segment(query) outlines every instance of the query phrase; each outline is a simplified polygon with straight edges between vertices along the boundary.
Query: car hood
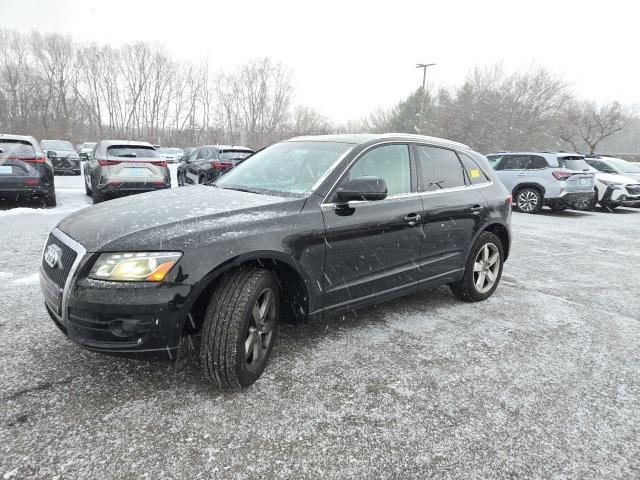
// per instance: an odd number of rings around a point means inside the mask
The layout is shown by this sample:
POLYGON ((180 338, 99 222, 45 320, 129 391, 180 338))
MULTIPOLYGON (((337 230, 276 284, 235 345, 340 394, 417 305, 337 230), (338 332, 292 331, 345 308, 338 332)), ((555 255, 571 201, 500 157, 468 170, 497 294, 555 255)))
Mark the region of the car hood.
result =
POLYGON ((630 176, 617 174, 601 173, 596 173, 596 179, 603 180, 609 182, 613 182, 627 184, 635 184, 639 183, 639 180, 630 176))
POLYGON ((241 231, 251 231, 255 226, 268 224, 278 217, 300 212, 305 199, 264 195, 206 186, 193 186, 153 192, 115 199, 73 213, 58 224, 58 228, 78 242, 89 252, 133 250, 132 251, 194 248, 200 246, 203 241, 214 242, 236 235, 241 231))

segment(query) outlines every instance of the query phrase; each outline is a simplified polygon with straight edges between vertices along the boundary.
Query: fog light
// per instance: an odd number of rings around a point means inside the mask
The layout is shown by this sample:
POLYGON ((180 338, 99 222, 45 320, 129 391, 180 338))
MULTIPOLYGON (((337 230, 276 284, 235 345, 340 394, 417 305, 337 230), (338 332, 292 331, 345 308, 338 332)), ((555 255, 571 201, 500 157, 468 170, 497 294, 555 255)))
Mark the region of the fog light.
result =
POLYGON ((117 319, 110 322, 109 329, 113 335, 123 338, 134 336, 138 330, 139 324, 140 324, 139 320, 133 319, 117 319))

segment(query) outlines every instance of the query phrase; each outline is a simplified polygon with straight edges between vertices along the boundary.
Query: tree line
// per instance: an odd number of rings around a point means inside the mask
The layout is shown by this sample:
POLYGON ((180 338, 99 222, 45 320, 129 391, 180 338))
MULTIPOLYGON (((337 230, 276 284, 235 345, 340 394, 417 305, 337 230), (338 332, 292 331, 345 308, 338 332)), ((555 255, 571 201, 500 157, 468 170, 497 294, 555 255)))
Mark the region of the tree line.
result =
POLYGON ((366 118, 337 125, 315 109, 294 103, 293 71, 271 58, 257 58, 228 71, 214 71, 209 61, 191 62, 173 58, 163 45, 139 42, 116 47, 102 44, 77 42, 67 34, 33 32, 28 34, 0 29, 0 132, 29 134, 39 138, 61 138, 76 142, 109 138, 139 139, 169 146, 193 146, 209 143, 243 144, 256 148, 296 135, 348 132, 398 132, 426 134, 461 141, 480 151, 566 148, 591 154, 613 144, 618 151, 640 151, 640 121, 624 106, 617 102, 601 105, 578 99, 564 80, 542 67, 535 66, 524 72, 507 72, 499 65, 473 69, 460 86, 448 88, 419 88, 392 108, 376 110, 366 118))

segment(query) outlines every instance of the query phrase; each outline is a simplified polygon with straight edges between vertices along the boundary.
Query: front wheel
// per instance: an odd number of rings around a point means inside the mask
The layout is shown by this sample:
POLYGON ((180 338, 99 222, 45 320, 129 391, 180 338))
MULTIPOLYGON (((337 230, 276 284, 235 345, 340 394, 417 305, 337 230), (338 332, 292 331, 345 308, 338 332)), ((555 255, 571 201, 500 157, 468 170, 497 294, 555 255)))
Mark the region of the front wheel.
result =
POLYGON ((54 190, 51 190, 51 191, 47 193, 44 199, 45 206, 48 207, 55 207, 57 204, 56 196, 54 190))
POLYGON ((473 302, 485 300, 493 294, 499 283, 501 276, 504 257, 503 245, 498 237, 490 232, 483 232, 475 242, 471 250, 465 266, 465 270, 462 279, 449 285, 454 295, 463 300, 473 302))
POLYGON ((243 268, 225 275, 215 289, 205 315, 205 319, 202 331, 200 353, 201 366, 206 377, 221 388, 227 390, 237 390, 250 385, 259 378, 267 364, 275 339, 279 315, 280 299, 280 289, 274 275, 266 270, 255 268, 243 268))
POLYGON ((514 203, 518 211, 525 213, 538 213, 541 209, 543 205, 543 198, 538 190, 531 188, 525 188, 518 191, 515 196, 514 203))

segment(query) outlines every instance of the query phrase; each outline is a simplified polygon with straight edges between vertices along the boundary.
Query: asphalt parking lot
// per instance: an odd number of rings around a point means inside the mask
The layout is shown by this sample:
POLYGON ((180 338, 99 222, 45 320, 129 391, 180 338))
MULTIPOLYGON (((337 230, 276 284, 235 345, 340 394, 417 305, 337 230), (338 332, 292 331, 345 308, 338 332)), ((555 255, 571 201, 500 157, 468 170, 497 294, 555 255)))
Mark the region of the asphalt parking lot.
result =
POLYGON ((0 205, 0 338, 0 475, 3 479, 20 478, 457 478, 510 478, 603 479, 640 477, 640 209, 619 209, 614 212, 548 212, 538 215, 513 214, 513 250, 496 295, 481 304, 461 304, 444 287, 345 316, 303 326, 284 326, 265 374, 255 385, 242 393, 224 394, 203 382, 195 356, 189 353, 178 365, 118 359, 80 350, 59 332, 46 315, 36 276, 47 232, 66 214, 88 205, 80 177, 57 177, 59 207, 49 210, 0 205))

